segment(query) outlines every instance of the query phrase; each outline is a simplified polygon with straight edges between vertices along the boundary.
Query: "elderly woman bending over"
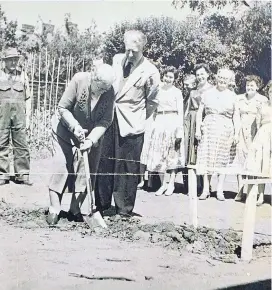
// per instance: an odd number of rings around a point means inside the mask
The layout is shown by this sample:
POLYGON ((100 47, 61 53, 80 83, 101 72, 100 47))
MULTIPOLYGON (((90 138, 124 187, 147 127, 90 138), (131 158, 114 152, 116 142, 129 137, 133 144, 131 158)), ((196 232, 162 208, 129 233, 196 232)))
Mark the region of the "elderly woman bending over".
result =
MULTIPOLYGON (((70 215, 74 221, 83 221, 82 215, 80 209, 86 196, 86 182, 84 172, 84 166, 81 151, 89 150, 89 160, 92 184, 94 186, 95 182, 94 178, 100 158, 102 136, 110 125, 113 118, 114 94, 112 86, 114 79, 114 72, 110 65, 102 64, 91 72, 85 72, 77 73, 72 79, 65 91, 58 105, 58 115, 53 117, 52 124, 52 134, 55 153, 54 158, 54 173, 51 178, 49 186, 50 205, 47 220, 48 225, 55 225, 58 221, 61 208, 61 202, 62 196, 67 186, 71 187, 73 194, 70 210, 70 215)), ((86 214, 88 214, 89 205, 87 205, 86 214)))
POLYGON ((223 187, 225 176, 230 160, 234 160, 234 156, 231 156, 231 149, 233 142, 237 143, 240 125, 239 115, 236 103, 237 97, 235 93, 228 89, 229 84, 231 80, 232 74, 229 69, 219 69, 215 87, 203 93, 197 116, 196 127, 196 138, 200 140, 197 155, 197 175, 204 175, 204 186, 200 199, 205 199, 210 196, 209 185, 210 185, 211 177, 214 173, 219 174, 217 189, 217 200, 224 201, 223 187), (205 111, 205 116, 202 123, 202 115, 205 111))

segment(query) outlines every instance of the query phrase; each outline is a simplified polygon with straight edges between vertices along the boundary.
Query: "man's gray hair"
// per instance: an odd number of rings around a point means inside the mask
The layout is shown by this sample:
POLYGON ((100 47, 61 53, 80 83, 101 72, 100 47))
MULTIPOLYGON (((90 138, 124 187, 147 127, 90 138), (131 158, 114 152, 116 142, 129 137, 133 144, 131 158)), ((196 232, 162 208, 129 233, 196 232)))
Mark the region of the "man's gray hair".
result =
POLYGON ((142 48, 146 45, 147 41, 147 37, 146 36, 142 31, 138 30, 129 30, 125 32, 124 36, 124 40, 125 44, 128 40, 133 40, 137 45, 138 46, 142 47, 142 48))

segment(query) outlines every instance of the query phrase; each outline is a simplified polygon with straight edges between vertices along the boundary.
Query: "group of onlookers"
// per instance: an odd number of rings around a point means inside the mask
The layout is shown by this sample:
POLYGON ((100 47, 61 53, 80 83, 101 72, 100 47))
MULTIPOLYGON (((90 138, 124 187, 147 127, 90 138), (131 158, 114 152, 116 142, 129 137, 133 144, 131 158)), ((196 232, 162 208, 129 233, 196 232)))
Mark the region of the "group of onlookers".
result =
MULTIPOLYGON (((210 196, 211 188, 210 184, 212 175, 218 175, 217 190, 217 199, 222 201, 225 199, 223 191, 224 182, 226 174, 236 174, 238 181, 238 193, 235 200, 241 200, 243 192, 243 177, 248 174, 264 177, 271 177, 271 148, 271 125, 272 116, 271 107, 271 80, 264 90, 264 95, 258 92, 264 87, 262 81, 259 76, 249 75, 245 78, 246 86, 245 93, 238 95, 234 92, 235 73, 227 68, 220 68, 217 73, 214 86, 208 80, 211 73, 208 64, 196 64, 195 69, 195 75, 187 75, 184 80, 184 86, 185 96, 181 105, 181 92, 173 84, 175 77, 174 70, 168 69, 164 72, 158 95, 159 105, 153 116, 152 122, 148 123, 150 128, 146 133, 141 162, 145 165, 147 171, 160 173, 162 183, 156 195, 171 195, 174 191, 175 173, 188 165, 196 165, 198 189, 202 192, 198 199, 203 200, 210 196), (190 91, 188 99, 188 90, 190 91)), ((263 204, 264 186, 259 186, 260 192, 258 200, 258 205, 263 204)), ((183 181, 186 187, 188 182, 186 167, 183 171, 183 181)), ((139 186, 143 186, 143 179, 139 186)))

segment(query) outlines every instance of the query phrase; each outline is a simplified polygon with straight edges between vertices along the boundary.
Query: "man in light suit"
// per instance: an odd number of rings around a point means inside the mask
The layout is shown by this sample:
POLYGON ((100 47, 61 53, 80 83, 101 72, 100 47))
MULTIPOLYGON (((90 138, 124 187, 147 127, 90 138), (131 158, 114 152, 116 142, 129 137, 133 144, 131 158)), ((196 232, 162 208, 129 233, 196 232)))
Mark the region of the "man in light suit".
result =
POLYGON ((134 206, 140 171, 140 159, 143 143, 146 120, 152 115, 156 108, 158 103, 157 99, 158 87, 160 80, 159 72, 155 66, 143 56, 143 50, 147 40, 145 35, 140 31, 131 30, 124 33, 125 54, 118 54, 113 57, 113 67, 117 76, 114 84, 115 96, 116 100, 115 107, 114 119, 112 124, 106 133, 103 144, 102 155, 98 172, 99 175, 97 179, 95 192, 96 196, 96 205, 102 211, 108 209, 111 205, 112 194, 115 202, 116 213, 121 215, 131 217, 134 206))

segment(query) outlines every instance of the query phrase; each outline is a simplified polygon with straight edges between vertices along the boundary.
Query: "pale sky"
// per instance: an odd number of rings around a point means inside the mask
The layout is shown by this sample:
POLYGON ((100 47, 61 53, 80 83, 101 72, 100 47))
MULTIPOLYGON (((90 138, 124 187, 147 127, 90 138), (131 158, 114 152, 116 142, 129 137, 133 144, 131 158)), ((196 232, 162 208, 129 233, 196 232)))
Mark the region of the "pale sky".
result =
POLYGON ((181 21, 188 14, 189 10, 176 10, 171 4, 172 0, 133 0, 135 1, 125 0, 118 1, 114 0, 86 1, 26 1, 12 1, 0 1, 3 10, 6 14, 8 20, 17 20, 20 26, 23 24, 28 24, 35 25, 39 14, 44 22, 48 23, 49 21, 57 27, 61 27, 64 23, 64 17, 65 13, 70 13, 71 15, 72 22, 77 23, 80 30, 82 30, 89 27, 93 18, 96 22, 99 30, 103 31, 109 29, 115 22, 119 22, 126 19, 132 20, 138 17, 158 16, 162 15, 166 16, 170 16, 181 21))

